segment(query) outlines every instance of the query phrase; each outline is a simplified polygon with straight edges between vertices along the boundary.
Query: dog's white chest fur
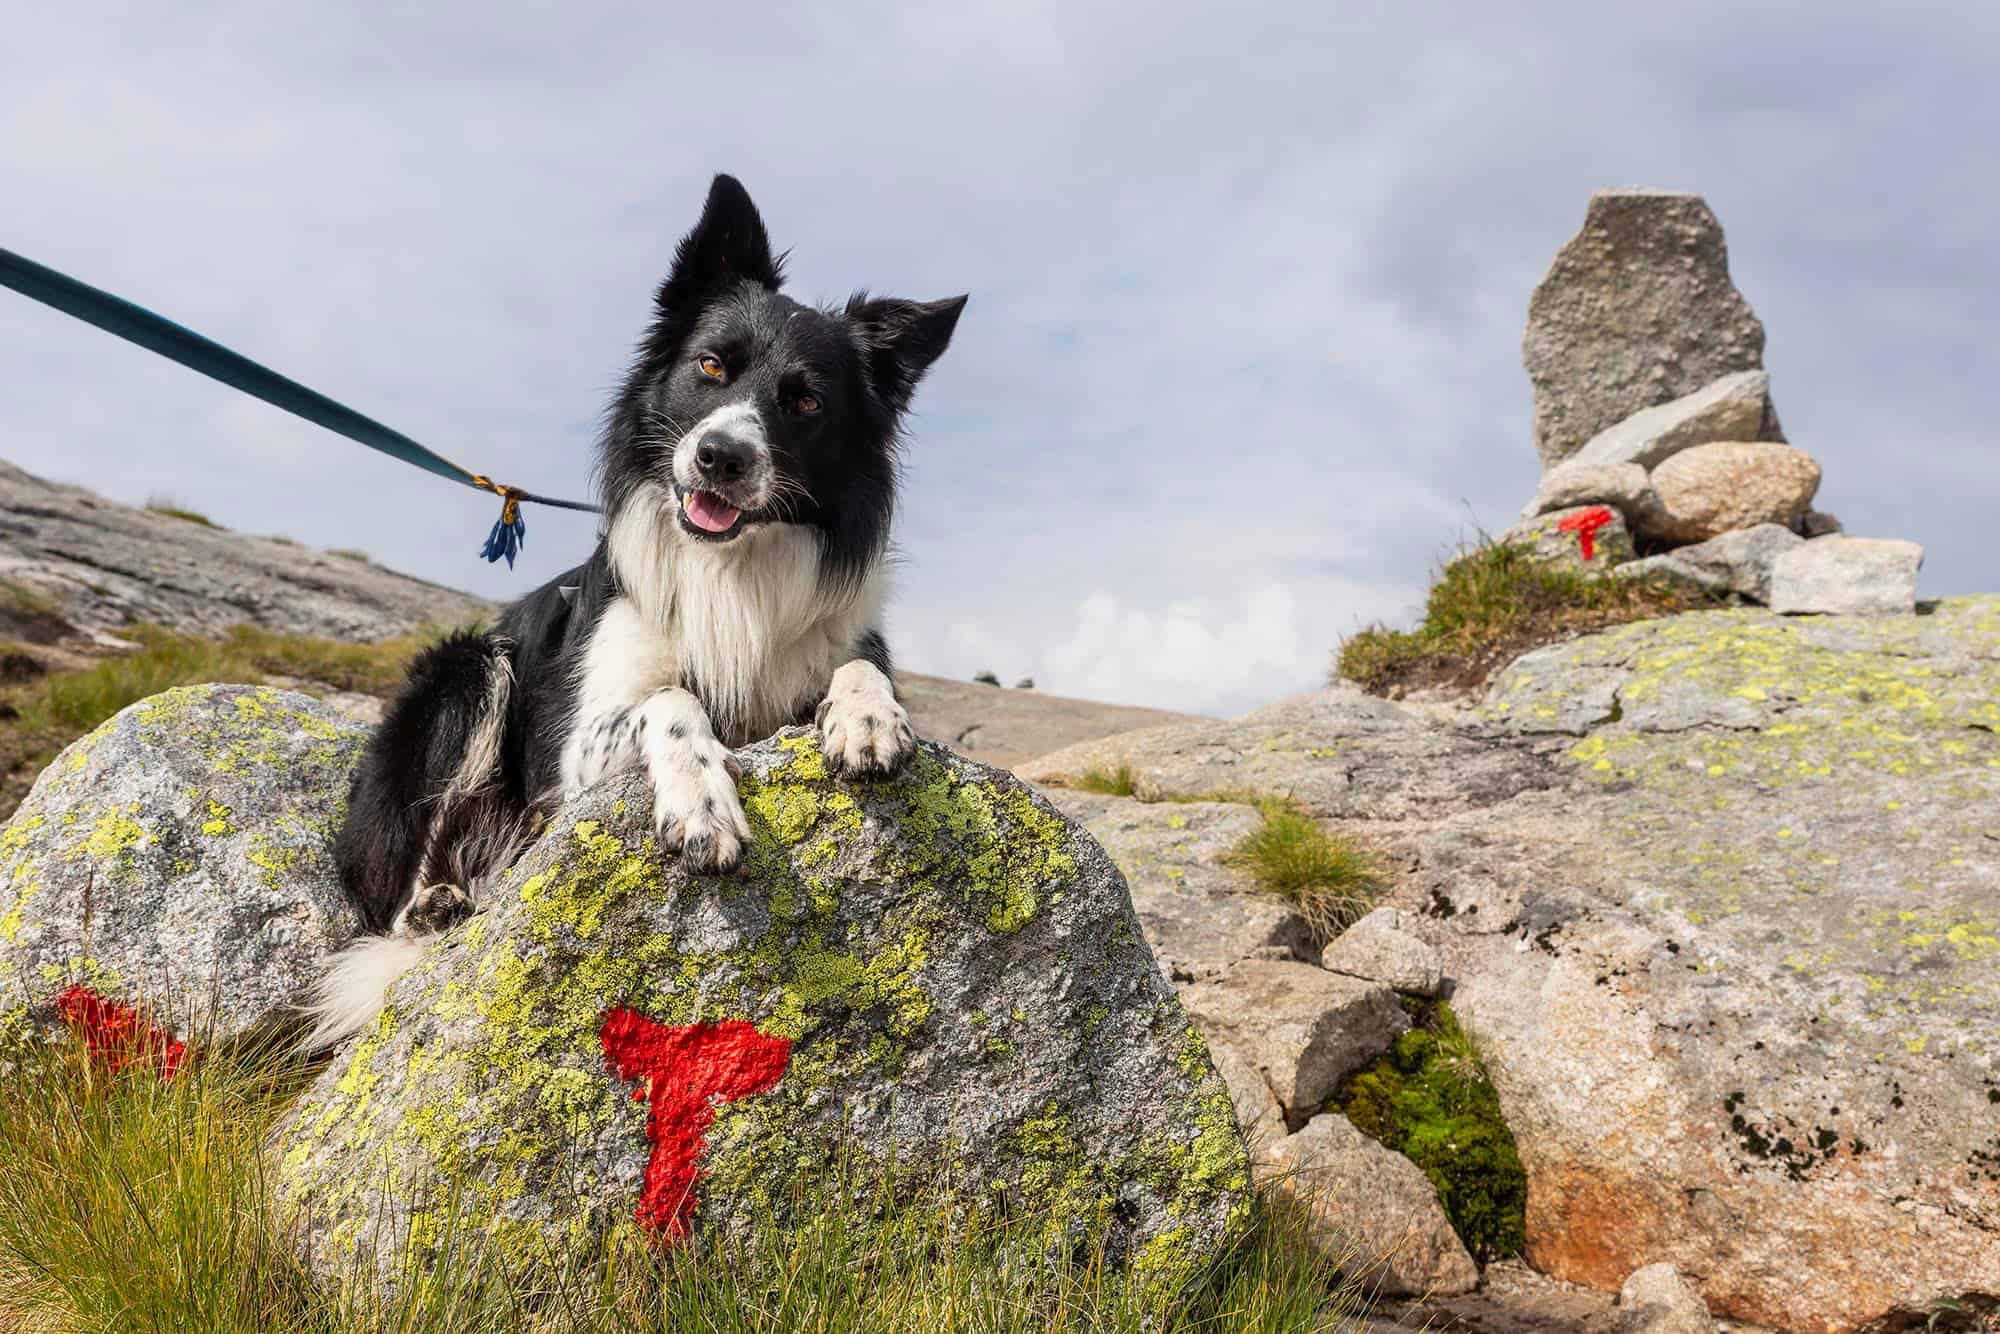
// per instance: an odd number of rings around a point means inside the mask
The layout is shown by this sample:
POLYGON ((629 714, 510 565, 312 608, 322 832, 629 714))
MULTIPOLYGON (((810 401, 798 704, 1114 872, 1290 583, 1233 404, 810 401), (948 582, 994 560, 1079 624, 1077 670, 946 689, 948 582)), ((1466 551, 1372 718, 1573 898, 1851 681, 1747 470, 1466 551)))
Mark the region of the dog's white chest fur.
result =
POLYGON ((812 530, 792 524, 763 524, 726 545, 701 542, 679 531, 671 495, 662 490, 629 499, 609 532, 610 560, 624 593, 606 609, 593 634, 578 684, 577 727, 614 709, 629 710, 655 690, 679 686, 699 694, 718 737, 733 747, 762 738, 806 713, 823 696, 833 672, 853 657, 858 640, 879 618, 885 582, 878 566, 856 584, 830 588, 821 567, 819 538, 812 530))

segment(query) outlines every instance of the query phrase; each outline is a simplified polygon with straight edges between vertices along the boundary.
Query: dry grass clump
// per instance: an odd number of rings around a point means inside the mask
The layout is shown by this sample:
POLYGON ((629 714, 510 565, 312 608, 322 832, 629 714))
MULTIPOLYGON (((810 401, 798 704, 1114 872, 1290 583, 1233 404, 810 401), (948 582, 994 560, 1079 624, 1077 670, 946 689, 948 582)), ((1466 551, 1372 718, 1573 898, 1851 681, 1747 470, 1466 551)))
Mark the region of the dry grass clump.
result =
POLYGON ((1120 765, 1114 770, 1097 767, 1088 768, 1072 785, 1075 789, 1098 794, 1125 797, 1135 796, 1136 785, 1134 772, 1129 765, 1120 765))
POLYGON ((148 499, 145 505, 147 511, 214 529, 221 527, 204 514, 186 507, 171 497, 156 495, 148 499))
POLYGON ((1355 682, 1372 693, 1394 696, 1416 689, 1439 687, 1465 691, 1481 689, 1494 672, 1528 650, 1610 626, 1715 605, 1713 596, 1664 578, 1602 578, 1537 563, 1525 547, 1489 542, 1458 556, 1443 568, 1429 592, 1423 623, 1409 632, 1376 625, 1352 634, 1338 649, 1333 675, 1355 682))
POLYGON ((12 814, 40 771, 64 747, 132 703, 175 686, 215 682, 259 684, 278 678, 364 694, 389 695, 399 687, 411 657, 443 633, 432 629, 371 643, 354 643, 238 625, 216 640, 145 626, 120 632, 138 645, 134 651, 82 661, 26 645, 0 644, 0 820, 12 814))

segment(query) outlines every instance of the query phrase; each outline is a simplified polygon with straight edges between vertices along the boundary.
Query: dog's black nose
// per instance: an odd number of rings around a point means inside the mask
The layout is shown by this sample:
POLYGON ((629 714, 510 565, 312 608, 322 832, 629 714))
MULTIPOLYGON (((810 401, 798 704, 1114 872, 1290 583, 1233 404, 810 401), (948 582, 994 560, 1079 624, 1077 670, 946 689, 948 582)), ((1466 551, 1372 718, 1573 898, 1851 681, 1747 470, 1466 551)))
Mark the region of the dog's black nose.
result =
POLYGON ((697 465, 706 478, 713 481, 724 482, 737 480, 747 472, 754 458, 754 450, 749 442, 720 431, 711 431, 703 436, 697 445, 695 455, 697 465))

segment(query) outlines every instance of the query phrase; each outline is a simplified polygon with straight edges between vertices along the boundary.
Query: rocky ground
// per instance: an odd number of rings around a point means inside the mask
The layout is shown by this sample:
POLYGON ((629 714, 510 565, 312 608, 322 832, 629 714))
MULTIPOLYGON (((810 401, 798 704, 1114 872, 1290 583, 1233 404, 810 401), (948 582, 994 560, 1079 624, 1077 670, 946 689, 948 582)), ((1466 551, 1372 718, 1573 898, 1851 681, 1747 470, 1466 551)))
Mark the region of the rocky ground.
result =
MULTIPOLYGON (((1418 711, 1335 688, 1231 722, 1170 725, 1083 744, 1021 767, 1049 785, 1129 767, 1136 798, 1057 795, 1126 866, 1147 929, 1174 940, 1181 914, 1150 904, 1165 869, 1202 856, 1201 839, 1159 824, 1144 802, 1250 789, 1287 791, 1332 825, 1394 852, 1404 927, 1439 952, 1451 1002, 1478 1040, 1528 1173, 1527 1260, 1540 1272, 1608 1292, 1648 1263, 1674 1263, 1719 1314, 1792 1330, 1842 1329, 1931 1315, 2000 1291, 2000 1069, 1991 1040, 2000 1011, 1992 962, 2000 955, 2000 598, 1950 599, 1915 617, 1793 620, 1754 610, 1704 612, 1618 628, 1523 657, 1475 709, 1418 711)), ((1200 986, 1258 996, 1273 930, 1210 933, 1200 986)), ((1178 898, 1217 891, 1190 874, 1170 881, 1178 898)))
MULTIPOLYGON (((249 623, 275 630, 345 639, 376 640, 429 624, 462 624, 487 614, 489 607, 478 599, 377 566, 360 554, 326 553, 285 539, 236 533, 187 518, 113 503, 79 487, 50 483, 0 462, 0 580, 31 589, 51 601, 54 616, 92 637, 139 622, 198 633, 216 633, 233 624, 249 623)), ((10 637, 37 640, 59 627, 29 623, 0 627, 10 637)))

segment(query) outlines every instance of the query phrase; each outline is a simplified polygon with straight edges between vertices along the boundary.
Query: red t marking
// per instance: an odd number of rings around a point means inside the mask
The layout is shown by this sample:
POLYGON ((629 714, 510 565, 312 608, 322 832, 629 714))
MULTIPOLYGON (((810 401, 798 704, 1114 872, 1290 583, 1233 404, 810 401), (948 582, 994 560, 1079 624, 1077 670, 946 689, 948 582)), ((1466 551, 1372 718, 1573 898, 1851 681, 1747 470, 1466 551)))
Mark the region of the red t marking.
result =
POLYGON ((1594 538, 1597 529, 1613 521, 1615 517, 1610 509, 1600 506, 1591 508, 1569 516, 1559 522, 1558 529, 1565 532, 1577 532, 1581 556, 1586 563, 1594 558, 1594 538))
POLYGON ((647 1136, 653 1147, 635 1214, 642 1226, 670 1243, 684 1236, 698 1201, 693 1189, 701 1173, 698 1163, 717 1104, 771 1091, 783 1077, 789 1061, 790 1039, 765 1036, 749 1023, 738 1019, 670 1028, 622 1006, 607 1013, 599 1035, 606 1057, 621 1079, 646 1081, 632 1096, 648 1102, 647 1136))
POLYGON ((140 1062, 153 1064, 162 1080, 173 1078, 186 1059, 186 1044, 150 1024, 135 1006, 112 1002, 80 983, 74 983, 61 993, 54 1004, 59 1017, 81 1037, 91 1055, 104 1061, 113 1073, 140 1062))

